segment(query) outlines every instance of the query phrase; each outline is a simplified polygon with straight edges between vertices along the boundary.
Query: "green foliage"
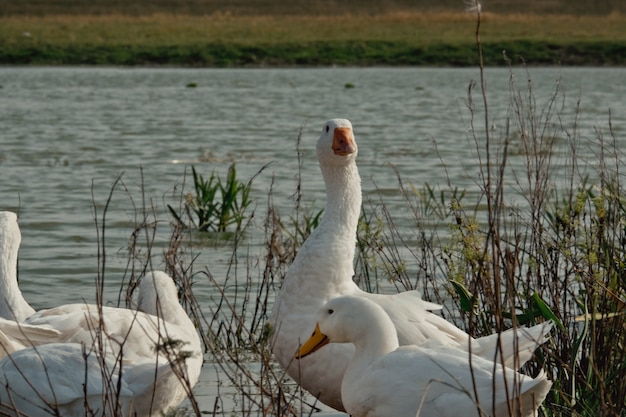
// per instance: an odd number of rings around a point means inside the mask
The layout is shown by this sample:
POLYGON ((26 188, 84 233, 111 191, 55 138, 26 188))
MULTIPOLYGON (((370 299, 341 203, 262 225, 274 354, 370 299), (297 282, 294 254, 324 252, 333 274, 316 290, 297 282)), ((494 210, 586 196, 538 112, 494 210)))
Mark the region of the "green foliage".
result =
MULTIPOLYGON (((7 45, 0 50, 0 63, 6 65, 180 65, 223 67, 261 65, 265 66, 304 65, 440 65, 469 66, 477 64, 472 52, 473 48, 471 44, 443 44, 423 46, 415 46, 401 40, 392 42, 372 40, 366 40, 355 46, 353 42, 335 41, 320 41, 266 45, 251 45, 231 43, 223 43, 167 45, 49 45, 7 45)), ((606 41, 568 43, 564 42, 554 43, 539 41, 508 41, 506 51, 517 62, 523 55, 525 62, 537 65, 608 65, 625 65, 626 55, 622 53, 624 46, 622 42, 606 41)), ((489 65, 507 65, 502 55, 502 44, 495 44, 485 50, 485 62, 489 65)))
POLYGON ((562 323, 562 322, 554 313, 550 308, 546 302, 541 298, 536 291, 532 296, 532 305, 535 309, 533 312, 533 318, 539 315, 546 319, 551 321, 557 325, 562 331, 567 331, 562 323))
POLYGON ((291 241, 298 246, 302 244, 319 224, 324 213, 324 209, 322 209, 315 211, 312 206, 310 207, 305 207, 297 216, 289 215, 290 220, 288 225, 280 221, 280 225, 283 231, 285 231, 291 241))
POLYGON ((452 279, 450 282, 454 289, 459 299, 460 307, 463 312, 469 313, 473 312, 477 304, 477 301, 463 284, 452 279))
POLYGON ((192 173, 194 189, 194 194, 190 193, 185 196, 184 206, 181 212, 177 212, 172 206, 168 205, 169 210, 173 217, 181 224, 189 228, 204 232, 225 232, 232 224, 239 230, 245 217, 245 211, 251 203, 250 196, 252 182, 245 184, 237 180, 235 162, 229 166, 225 183, 213 172, 207 181, 192 165, 192 173), (185 217, 191 221, 191 225, 186 224, 185 217))

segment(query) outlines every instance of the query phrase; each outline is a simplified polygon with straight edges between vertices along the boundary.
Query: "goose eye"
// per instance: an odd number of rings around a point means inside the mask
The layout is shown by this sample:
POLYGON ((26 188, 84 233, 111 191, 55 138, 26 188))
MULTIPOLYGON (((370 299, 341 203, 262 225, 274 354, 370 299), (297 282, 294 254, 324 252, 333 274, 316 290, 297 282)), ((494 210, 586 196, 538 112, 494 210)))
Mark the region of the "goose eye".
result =
POLYGON ((334 310, 333 309, 329 309, 328 312, 329 316, 330 315, 334 313, 334 310))
POLYGON ((331 128, 327 125, 326 124, 325 129, 326 133, 328 133, 330 129, 331 128))

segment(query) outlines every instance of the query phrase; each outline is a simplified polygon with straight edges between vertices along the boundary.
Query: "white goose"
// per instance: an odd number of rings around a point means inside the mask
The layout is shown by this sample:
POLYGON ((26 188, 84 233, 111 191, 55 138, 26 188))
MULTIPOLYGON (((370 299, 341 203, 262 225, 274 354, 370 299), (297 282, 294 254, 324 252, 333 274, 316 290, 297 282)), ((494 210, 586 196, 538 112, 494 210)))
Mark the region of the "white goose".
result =
POLYGON ((496 353, 500 338, 504 360, 511 366, 516 359, 523 362, 529 359, 536 345, 535 341, 542 338, 549 329, 541 325, 523 330, 513 330, 477 339, 471 339, 465 332, 428 310, 441 309, 439 305, 423 301, 419 292, 413 291, 391 295, 370 294, 359 289, 352 279, 357 227, 362 202, 360 178, 356 164, 357 148, 350 120, 333 118, 325 124, 317 144, 317 154, 326 189, 327 203, 321 222, 304 243, 287 273, 273 307, 270 322, 274 328, 273 353, 290 376, 302 387, 324 403, 338 410, 344 410, 340 394, 343 375, 355 348, 348 344, 336 344, 298 361, 294 361, 294 355, 302 341, 308 339, 307 329, 314 325, 317 312, 324 303, 333 298, 344 295, 352 295, 368 298, 380 305, 392 319, 401 345, 428 343, 468 350, 471 342, 472 353, 492 359, 496 353))
MULTIPOLYGON (((87 377, 95 393, 107 382, 97 380, 102 377, 98 363, 107 363, 116 379, 120 371, 113 366, 120 363, 122 375, 120 396, 131 405, 133 410, 148 410, 138 415, 156 415, 177 405, 187 396, 187 390, 172 370, 185 374, 191 388, 197 383, 202 365, 201 341, 193 323, 179 303, 176 288, 171 278, 163 272, 155 271, 143 278, 140 285, 139 311, 102 306, 102 316, 95 305, 73 304, 37 312, 23 323, 0 319, 0 342, 9 340, 13 347, 2 344, 12 356, 3 358, 1 375, 11 383, 12 392, 0 392, 2 403, 24 397, 18 405, 29 409, 33 396, 28 394, 29 383, 18 384, 14 378, 18 367, 28 380, 32 380, 42 366, 63 368, 66 372, 36 386, 52 396, 42 398, 57 407, 61 415, 84 415, 84 392, 80 382, 87 377), (92 353, 85 359, 82 354, 83 348, 92 353), (92 372, 85 374, 85 365, 92 372)), ((35 401, 35 407, 45 404, 41 398, 35 401)))
POLYGON ((170 364, 149 359, 120 364, 113 356, 100 356, 78 343, 52 343, 20 350, 0 360, 0 415, 17 417, 45 415, 57 415, 65 417, 82 417, 86 415, 111 416, 162 416, 161 409, 165 410, 172 405, 170 392, 168 388, 176 385, 178 380, 170 364))
POLYGON ((35 311, 24 299, 18 285, 17 274, 17 267, 18 253, 21 242, 21 234, 18 223, 16 214, 8 211, 0 211, 0 317, 3 318, 21 321, 32 315, 35 311))
POLYGON ((314 333, 301 347, 297 355, 303 357, 315 351, 328 343, 354 343, 356 351, 345 373, 341 389, 344 406, 352 417, 413 417, 426 416, 455 417, 460 416, 501 417, 513 415, 528 417, 536 415, 536 411, 545 398, 552 385, 543 372, 534 379, 494 362, 449 346, 432 349, 414 345, 400 347, 394 326, 389 317, 382 308, 373 302, 361 297, 340 297, 330 301, 319 311, 314 333))

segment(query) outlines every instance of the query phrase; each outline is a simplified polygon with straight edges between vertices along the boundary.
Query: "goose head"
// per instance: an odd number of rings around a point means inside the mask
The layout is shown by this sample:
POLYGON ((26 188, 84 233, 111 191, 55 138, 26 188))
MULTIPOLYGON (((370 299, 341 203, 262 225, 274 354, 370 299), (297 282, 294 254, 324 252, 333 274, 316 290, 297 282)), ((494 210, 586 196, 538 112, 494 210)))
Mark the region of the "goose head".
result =
POLYGON ((387 353, 399 347, 396 331, 392 321, 384 310, 377 304, 365 298, 350 296, 343 296, 332 299, 321 308, 318 314, 316 326, 312 335, 300 348, 296 354, 296 358, 302 358, 318 350, 329 343, 353 343, 358 350, 365 348, 387 353))
POLYGON ((339 165, 343 165, 354 162, 358 150, 350 121, 346 119, 331 119, 324 124, 321 135, 317 143, 317 153, 320 164, 339 165))
MULTIPOLYGON (((170 305, 173 308, 178 308, 178 292, 175 284, 173 280, 169 275, 162 271, 150 271, 142 279, 139 284, 139 288, 138 309, 151 315, 160 316, 165 313, 163 309, 167 310, 170 305)), ((164 316, 166 321, 172 317, 164 316)))

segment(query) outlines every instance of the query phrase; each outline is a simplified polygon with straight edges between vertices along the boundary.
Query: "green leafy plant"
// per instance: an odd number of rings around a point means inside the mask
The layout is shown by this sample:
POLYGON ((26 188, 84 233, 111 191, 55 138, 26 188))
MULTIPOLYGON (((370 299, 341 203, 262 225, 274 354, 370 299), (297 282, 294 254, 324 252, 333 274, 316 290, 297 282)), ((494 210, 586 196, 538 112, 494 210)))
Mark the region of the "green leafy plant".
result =
POLYGON ((229 166, 225 183, 213 171, 207 181, 192 165, 192 173, 194 192, 186 194, 184 204, 179 213, 169 204, 168 208, 173 217, 182 225, 203 232, 225 232, 229 226, 235 225, 239 229, 246 216, 245 211, 251 203, 250 195, 252 180, 247 183, 243 183, 237 179, 235 162, 229 166), (190 224, 184 221, 185 216, 189 219, 190 224))

